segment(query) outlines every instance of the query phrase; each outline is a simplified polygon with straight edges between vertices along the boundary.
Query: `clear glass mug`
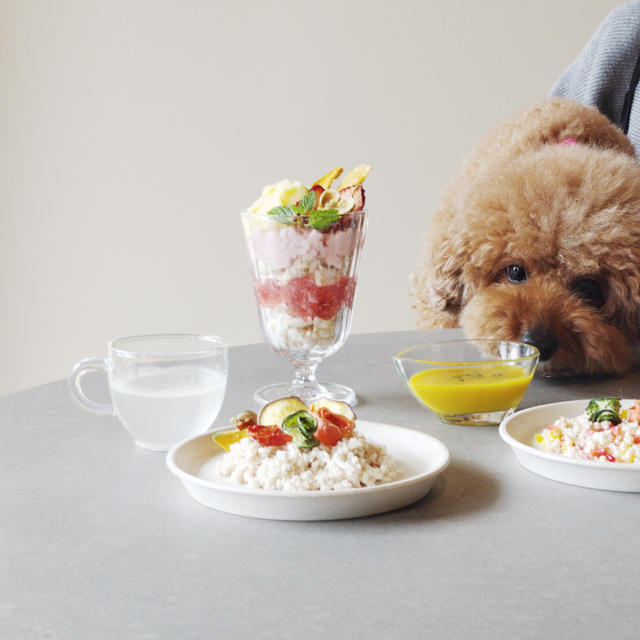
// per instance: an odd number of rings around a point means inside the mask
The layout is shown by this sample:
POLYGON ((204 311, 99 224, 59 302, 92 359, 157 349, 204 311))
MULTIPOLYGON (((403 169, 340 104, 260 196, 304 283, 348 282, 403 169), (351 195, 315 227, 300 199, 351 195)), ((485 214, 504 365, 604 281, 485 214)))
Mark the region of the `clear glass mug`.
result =
POLYGON ((74 367, 67 385, 71 397, 82 407, 96 414, 117 416, 140 448, 165 452, 179 441, 208 430, 218 415, 225 395, 228 369, 227 347, 223 339, 217 336, 173 333, 125 337, 108 342, 108 358, 89 358, 79 361, 74 367), (82 377, 88 373, 97 371, 107 372, 112 404, 98 403, 88 398, 82 388, 82 377))

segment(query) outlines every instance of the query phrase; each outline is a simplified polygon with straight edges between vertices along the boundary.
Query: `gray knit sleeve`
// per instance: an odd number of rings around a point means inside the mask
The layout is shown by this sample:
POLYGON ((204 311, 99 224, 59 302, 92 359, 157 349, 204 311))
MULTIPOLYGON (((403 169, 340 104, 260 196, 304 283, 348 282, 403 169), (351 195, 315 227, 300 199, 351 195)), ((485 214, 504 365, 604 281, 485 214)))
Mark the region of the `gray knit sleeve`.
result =
MULTIPOLYGON (((620 124, 625 95, 629 88, 636 63, 640 54, 640 0, 633 0, 617 8, 603 22, 588 42, 578 57, 561 76, 551 90, 551 95, 573 99, 583 104, 596 107, 616 124, 620 124)), ((631 113, 629 136, 637 149, 640 149, 640 96, 636 96, 631 113)))

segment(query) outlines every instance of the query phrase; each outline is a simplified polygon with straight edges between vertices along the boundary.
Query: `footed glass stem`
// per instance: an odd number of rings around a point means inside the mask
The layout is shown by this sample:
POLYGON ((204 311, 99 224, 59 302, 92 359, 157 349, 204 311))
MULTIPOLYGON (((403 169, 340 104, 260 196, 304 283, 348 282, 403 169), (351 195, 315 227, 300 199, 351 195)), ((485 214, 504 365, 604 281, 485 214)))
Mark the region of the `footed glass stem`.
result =
POLYGON ((316 378, 315 372, 320 360, 313 362, 292 362, 294 369, 294 380, 290 383, 279 383, 265 386, 258 389, 254 394, 254 399, 261 405, 283 397, 295 396, 300 398, 307 406, 319 398, 329 398, 342 401, 354 406, 356 399, 356 394, 350 387, 333 383, 321 384, 316 378))
POLYGON ((320 361, 312 362, 293 362, 294 372, 294 378, 289 388, 291 395, 297 396, 307 404, 320 397, 326 394, 327 390, 317 381, 315 371, 320 361))

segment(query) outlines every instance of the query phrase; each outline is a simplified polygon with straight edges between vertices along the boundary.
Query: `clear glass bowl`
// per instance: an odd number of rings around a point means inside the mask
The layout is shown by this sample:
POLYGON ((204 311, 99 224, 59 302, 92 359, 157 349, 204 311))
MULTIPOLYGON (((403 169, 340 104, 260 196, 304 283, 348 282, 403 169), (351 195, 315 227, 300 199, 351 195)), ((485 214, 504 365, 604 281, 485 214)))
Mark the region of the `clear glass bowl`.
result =
POLYGON ((347 338, 350 329, 360 256, 364 241, 367 218, 366 211, 343 213, 328 229, 309 227, 302 218, 294 224, 282 223, 269 214, 242 213, 242 221, 252 266, 254 288, 264 337, 274 351, 290 362, 294 370, 293 381, 267 385, 257 390, 253 397, 261 404, 286 396, 299 396, 307 405, 322 396, 354 404, 355 392, 349 387, 335 383, 319 383, 314 373, 321 360, 337 351, 347 338))
POLYGON ((498 340, 464 339, 431 343, 407 349, 394 356, 395 367, 416 399, 423 405, 433 411, 440 420, 448 424, 467 425, 498 425, 508 410, 516 408, 524 396, 534 374, 540 352, 534 347, 524 343, 498 340))

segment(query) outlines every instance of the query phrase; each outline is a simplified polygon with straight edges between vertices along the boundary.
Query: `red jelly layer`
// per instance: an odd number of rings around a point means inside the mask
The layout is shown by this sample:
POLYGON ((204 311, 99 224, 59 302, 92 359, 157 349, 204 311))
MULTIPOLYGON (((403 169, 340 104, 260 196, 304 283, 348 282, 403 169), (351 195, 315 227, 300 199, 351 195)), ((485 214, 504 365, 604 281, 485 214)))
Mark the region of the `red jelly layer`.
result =
POLYGON ((343 276, 329 284, 323 285, 317 285, 313 279, 308 277, 301 277, 295 278, 283 285, 272 279, 261 281, 256 284, 256 288, 259 304, 265 307, 270 308, 283 304, 287 307, 288 312, 291 316, 303 318, 312 318, 317 317, 324 320, 328 320, 334 317, 340 310, 343 304, 348 308, 352 306, 356 283, 354 278, 343 276))

